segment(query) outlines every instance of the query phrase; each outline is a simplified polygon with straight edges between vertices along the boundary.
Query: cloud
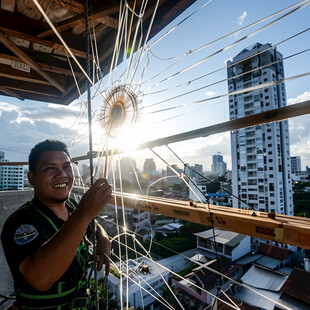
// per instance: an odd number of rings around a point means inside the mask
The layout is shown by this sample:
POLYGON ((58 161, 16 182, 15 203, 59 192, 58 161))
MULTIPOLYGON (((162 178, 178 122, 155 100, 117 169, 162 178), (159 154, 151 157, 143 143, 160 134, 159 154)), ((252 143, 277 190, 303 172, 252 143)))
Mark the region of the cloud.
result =
POLYGON ((209 91, 205 93, 207 94, 206 95, 210 97, 215 95, 217 93, 213 91, 209 91))
POLYGON ((241 26, 242 25, 244 21, 247 16, 247 12, 245 11, 243 11, 243 14, 239 16, 238 21, 238 25, 241 26))
POLYGON ((287 104, 290 105, 305 101, 310 100, 310 93, 309 91, 305 91, 304 93, 294 98, 291 98, 287 100, 287 104))
MULTIPOLYGON (((81 128, 74 121, 76 120, 76 116, 65 106, 55 109, 46 104, 31 102, 16 105, 4 102, 1 102, 0 107, 0 150, 3 149, 6 154, 6 158, 12 161, 16 160, 21 161, 27 160, 27 155, 32 147, 37 143, 46 139, 58 139, 63 141, 70 146, 76 133, 81 128), (5 150, 12 150, 17 152, 8 152, 5 150), (74 124, 73 128, 70 130, 68 129, 74 124)), ((82 134, 81 129, 78 134, 82 134)))
POLYGON ((306 165, 309 166, 310 166, 310 151, 309 153, 310 145, 310 140, 309 140, 305 143, 298 143, 294 145, 291 145, 290 150, 290 155, 293 156, 301 156, 302 170, 303 170, 306 165))
MULTIPOLYGON (((231 160, 230 135, 229 131, 224 133, 212 135, 208 137, 202 138, 198 138, 193 140, 185 141, 173 144, 172 150, 181 157, 184 162, 191 165, 198 164, 202 164, 205 171, 211 171, 212 156, 220 152, 224 160, 227 163, 229 170, 231 166, 231 160)), ((160 154, 171 164, 177 164, 181 169, 182 165, 171 152, 167 151, 166 152, 164 148, 160 148, 160 154)), ((160 162, 158 166, 162 166, 160 162)))
POLYGON ((300 116, 295 118, 291 118, 289 121, 290 142, 291 146, 292 145, 299 143, 305 143, 306 139, 310 139, 310 132, 309 128, 310 116, 306 115, 304 116, 300 116))

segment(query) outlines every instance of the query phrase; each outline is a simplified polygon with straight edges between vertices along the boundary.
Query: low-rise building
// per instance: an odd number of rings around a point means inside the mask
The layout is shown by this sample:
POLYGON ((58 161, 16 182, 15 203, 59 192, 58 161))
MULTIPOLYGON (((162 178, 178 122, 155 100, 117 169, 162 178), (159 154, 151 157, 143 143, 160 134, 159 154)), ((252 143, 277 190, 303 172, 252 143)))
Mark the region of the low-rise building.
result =
MULTIPOLYGON (((134 305, 135 309, 146 307, 152 305, 161 295, 161 288, 167 284, 168 282, 169 271, 160 264, 145 258, 141 258, 134 260, 128 260, 128 292, 127 289, 127 277, 116 278, 111 272, 108 277, 109 286, 119 302, 127 300, 127 296, 128 296, 130 308, 134 305)), ((121 266, 122 272, 125 275, 127 271, 127 264, 123 262, 121 266)), ((124 307, 125 305, 120 304, 120 307, 124 307)))
POLYGON ((214 231, 214 235, 212 229, 194 234, 197 238, 197 248, 203 249, 211 253, 215 253, 215 251, 220 255, 224 256, 228 258, 233 262, 238 259, 245 255, 251 251, 251 242, 250 237, 238 233, 232 232, 227 231, 215 228, 214 231))
POLYGON ((193 269, 193 272, 188 275, 183 279, 179 281, 172 279, 172 284, 176 287, 178 291, 185 299, 189 305, 195 307, 195 309, 204 309, 213 302, 214 296, 216 297, 219 285, 223 291, 230 287, 231 282, 228 278, 238 279, 242 274, 240 266, 232 263, 230 259, 220 255, 218 262, 216 258, 193 269), (218 271, 228 277, 220 276, 211 270, 218 270, 218 271))

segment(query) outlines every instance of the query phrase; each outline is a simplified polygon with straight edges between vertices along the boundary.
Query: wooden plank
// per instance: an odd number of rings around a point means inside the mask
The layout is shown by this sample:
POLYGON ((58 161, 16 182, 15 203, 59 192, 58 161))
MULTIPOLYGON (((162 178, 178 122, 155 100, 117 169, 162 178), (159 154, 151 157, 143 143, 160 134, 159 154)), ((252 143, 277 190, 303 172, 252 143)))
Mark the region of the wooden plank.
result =
MULTIPOLYGON (((26 82, 26 81, 8 79, 1 77, 0 78, 0 86, 2 86, 8 89, 15 91, 21 91, 35 94, 48 96, 55 97, 60 97, 61 93, 57 90, 51 85, 41 85, 39 86, 35 83, 26 82)), ((39 97, 37 100, 41 100, 39 97)))
MULTIPOLYGON (((2 27, 0 27, 0 31, 5 34, 9 36, 10 36, 24 40, 42 45, 65 53, 65 49, 63 45, 60 43, 55 42, 60 40, 57 39, 54 41, 38 38, 38 37, 23 33, 13 30, 2 27)), ((79 57, 86 58, 86 54, 84 51, 73 48, 72 47, 68 42, 67 44, 69 45, 70 49, 75 56, 79 57)), ((81 43, 80 46, 82 46, 81 43)))
MULTIPOLYGON (((65 104, 61 98, 60 96, 53 96, 55 97, 44 95, 46 94, 37 94, 32 92, 28 92, 18 89, 19 90, 15 90, 15 91, 18 95, 22 97, 26 100, 38 101, 42 103, 51 103, 56 104, 65 105, 65 104)), ((3 93, 4 96, 7 95, 3 93)))
MULTIPOLYGON (((58 58, 56 62, 56 60, 53 56, 49 56, 45 55, 45 59, 47 63, 43 63, 39 61, 37 61, 38 64, 43 70, 55 73, 57 74, 73 76, 71 70, 61 67, 60 66, 58 58)), ((15 61, 20 62, 20 58, 15 56, 10 55, 3 53, 0 52, 0 58, 12 61, 15 61)), ((77 77, 79 77, 83 76, 83 74, 79 72, 74 72, 77 77)), ((67 66, 69 64, 61 62, 67 66)), ((37 57, 39 53, 36 53, 37 57)), ((32 59, 31 55, 27 55, 31 57, 32 59)))
POLYGON ((29 57, 20 49, 8 39, 6 38, 4 34, 0 32, 0 42, 3 44, 16 55, 24 62, 27 64, 34 70, 53 85, 55 87, 63 93, 65 92, 65 89, 55 80, 48 74, 40 68, 38 64, 36 63, 29 57))
POLYGON ((24 165, 28 165, 28 162, 0 162, 0 166, 13 166, 24 165))
POLYGON ((98 22, 115 29, 118 29, 118 20, 113 18, 109 16, 106 16, 102 17, 96 20, 98 21, 98 22))
POLYGON ((0 91, 9 96, 14 97, 23 101, 25 98, 21 96, 15 92, 5 87, 1 86, 0 87, 0 91))
POLYGON ((6 28, 14 30, 31 35, 35 35, 38 33, 44 32, 44 31, 48 30, 48 26, 45 25, 40 22, 30 18, 18 13, 18 12, 13 13, 2 9, 0 9, 0 15, 1 17, 0 22, 0 26, 6 28))
MULTIPOLYGON (((47 81, 34 71, 30 72, 31 73, 21 71, 13 68, 9 65, 5 65, 0 63, 0 76, 3 77, 11 79, 34 83, 42 85, 52 85, 47 81)), ((66 76, 52 73, 51 76, 63 85, 67 85, 67 80, 66 76)))
MULTIPOLYGON (((58 24, 57 27, 58 31, 61 32, 66 30, 71 29, 76 26, 85 24, 85 18, 84 13, 80 15, 76 16, 58 24)), ((96 11, 91 15, 89 16, 88 20, 90 24, 91 24, 93 20, 96 20, 103 17, 118 13, 119 9, 119 5, 117 5, 110 8, 106 8, 100 9, 96 11)), ((53 34, 53 30, 51 29, 46 31, 45 31, 37 35, 38 38, 44 38, 49 36, 53 34)))
MULTIPOLYGON (((310 100, 300 103, 276 109, 249 116, 226 122, 186 132, 179 134, 158 139, 142 143, 132 150, 140 150, 148 148, 152 148, 169 144, 207 136, 224 132, 243 128, 276 121, 281 121, 290 118, 310 114, 310 100)), ((83 156, 75 157, 75 161, 89 159, 89 154, 83 156)), ((127 150, 118 149, 114 149, 114 154, 127 152, 127 150)), ((94 159, 100 152, 93 152, 94 159)), ((105 152, 101 154, 101 156, 105 156, 105 152)))
POLYGON ((122 205, 121 202, 123 200, 126 207, 163 215, 205 225, 212 226, 213 222, 214 227, 250 236, 278 242, 307 249, 310 249, 310 219, 268 213, 249 210, 238 209, 220 206, 201 204, 195 204, 191 207, 188 202, 182 202, 174 200, 166 199, 162 202, 161 198, 139 195, 115 193, 117 205, 122 205))
POLYGON ((44 0, 46 1, 57 5, 65 8, 73 12, 78 14, 82 14, 84 11, 84 6, 82 2, 81 1, 69 0, 64 1, 54 0, 44 0))

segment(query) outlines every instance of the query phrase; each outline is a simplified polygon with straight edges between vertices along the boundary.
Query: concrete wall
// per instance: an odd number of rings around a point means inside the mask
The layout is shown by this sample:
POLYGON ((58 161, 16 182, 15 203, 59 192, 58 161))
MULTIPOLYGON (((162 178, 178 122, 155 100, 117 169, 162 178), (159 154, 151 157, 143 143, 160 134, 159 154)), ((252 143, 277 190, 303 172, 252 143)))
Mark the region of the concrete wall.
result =
MULTIPOLYGON (((33 190, 24 190, 22 191, 0 191, 0 228, 1 232, 4 223, 8 216, 16 210, 20 206, 33 198, 33 190)), ((13 281, 6 261, 1 242, 0 245, 0 294, 6 295, 14 292, 13 285, 13 281)), ((0 309, 4 309, 9 305, 9 301, 3 305, 6 307, 0 307, 0 309)))

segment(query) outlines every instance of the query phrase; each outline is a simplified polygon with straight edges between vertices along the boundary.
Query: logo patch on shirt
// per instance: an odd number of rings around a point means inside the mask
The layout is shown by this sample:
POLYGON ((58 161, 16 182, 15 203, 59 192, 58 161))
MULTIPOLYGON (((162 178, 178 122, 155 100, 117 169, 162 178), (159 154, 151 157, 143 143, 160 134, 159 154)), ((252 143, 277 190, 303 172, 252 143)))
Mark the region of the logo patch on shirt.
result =
POLYGON ((15 231, 14 236, 14 241, 19 245, 23 245, 28 243, 35 239, 38 235, 37 229, 33 226, 29 224, 23 224, 15 231))

